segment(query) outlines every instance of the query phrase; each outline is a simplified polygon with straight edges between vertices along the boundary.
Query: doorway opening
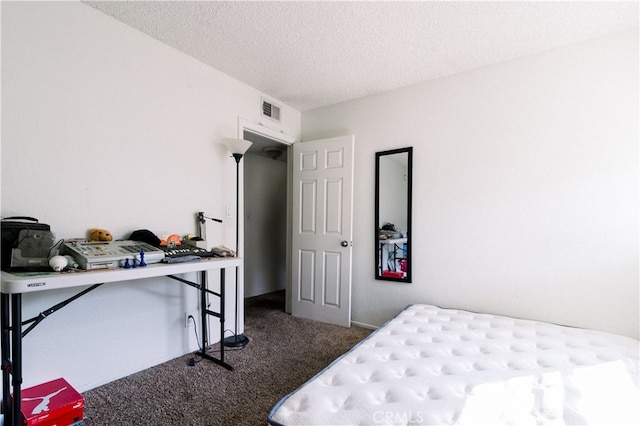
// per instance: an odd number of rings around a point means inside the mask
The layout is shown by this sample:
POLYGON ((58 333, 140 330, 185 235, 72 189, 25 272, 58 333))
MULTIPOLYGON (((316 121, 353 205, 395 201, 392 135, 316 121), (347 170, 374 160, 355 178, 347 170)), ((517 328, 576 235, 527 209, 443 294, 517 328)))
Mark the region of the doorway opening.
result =
MULTIPOLYGON (((245 299, 272 293, 286 291, 287 285, 288 191, 289 186, 288 143, 244 128, 242 128, 242 138, 253 143, 249 150, 245 153, 244 162, 244 292, 245 299)), ((287 310, 283 301, 281 310, 287 310)))

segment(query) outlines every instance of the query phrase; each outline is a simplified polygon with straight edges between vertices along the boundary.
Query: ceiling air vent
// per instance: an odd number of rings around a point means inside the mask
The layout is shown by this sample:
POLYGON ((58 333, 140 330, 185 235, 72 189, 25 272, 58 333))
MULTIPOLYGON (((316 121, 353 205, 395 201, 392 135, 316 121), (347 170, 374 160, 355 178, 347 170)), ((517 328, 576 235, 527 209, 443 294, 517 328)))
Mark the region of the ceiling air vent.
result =
POLYGON ((262 115, 279 122, 280 120, 280 107, 269 102, 263 99, 262 102, 262 115))

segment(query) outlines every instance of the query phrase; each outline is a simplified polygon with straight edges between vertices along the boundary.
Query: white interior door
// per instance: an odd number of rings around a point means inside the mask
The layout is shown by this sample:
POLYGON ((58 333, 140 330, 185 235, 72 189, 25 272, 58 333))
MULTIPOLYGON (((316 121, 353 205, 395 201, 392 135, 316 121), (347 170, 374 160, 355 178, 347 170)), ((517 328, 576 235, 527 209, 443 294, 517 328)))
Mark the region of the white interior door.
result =
POLYGON ((350 327, 351 319, 351 283, 353 187, 353 161, 354 135, 293 144, 292 245, 292 315, 350 327))

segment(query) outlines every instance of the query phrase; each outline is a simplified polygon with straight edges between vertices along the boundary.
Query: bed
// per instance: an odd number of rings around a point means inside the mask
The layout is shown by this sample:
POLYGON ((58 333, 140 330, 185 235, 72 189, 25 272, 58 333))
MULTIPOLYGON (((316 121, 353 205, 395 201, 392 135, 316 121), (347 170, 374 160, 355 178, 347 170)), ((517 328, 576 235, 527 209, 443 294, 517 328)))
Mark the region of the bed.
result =
POLYGON ((603 425, 640 424, 639 361, 640 341, 628 337, 546 323, 437 307, 430 305, 411 305, 293 392, 281 399, 268 416, 269 424, 279 426, 308 425, 439 425, 450 424, 473 425, 599 424, 603 425))

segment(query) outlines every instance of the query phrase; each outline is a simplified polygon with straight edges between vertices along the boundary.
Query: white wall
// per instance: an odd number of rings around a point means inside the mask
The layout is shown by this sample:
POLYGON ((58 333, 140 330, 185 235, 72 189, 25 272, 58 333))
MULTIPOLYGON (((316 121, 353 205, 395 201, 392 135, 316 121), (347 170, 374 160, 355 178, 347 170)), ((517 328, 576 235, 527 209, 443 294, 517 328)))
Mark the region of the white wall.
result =
MULTIPOLYGON (((84 237, 90 227, 108 228, 117 239, 126 238, 133 230, 145 228, 157 233, 196 233, 195 214, 201 210, 214 217, 224 217, 227 205, 235 209, 235 162, 217 141, 238 135, 238 117, 258 122, 261 93, 79 2, 2 2, 2 216, 31 215, 50 225, 58 238, 84 237)), ((167 279, 110 284, 96 290, 49 317, 24 340, 24 387, 62 376, 82 391, 197 349, 193 329, 184 328, 184 312, 197 312, 197 290, 167 279)), ((34 315, 75 293, 76 289, 25 295, 24 317, 34 315)), ((221 225, 207 224, 209 245, 235 246, 235 222, 232 218, 221 225)), ((301 113, 283 104, 281 131, 298 137, 301 113)), ((227 312, 233 312, 234 292, 230 285, 227 312)), ((233 315, 228 316, 228 329, 234 329, 233 315)), ((219 340, 215 325, 210 341, 219 340)), ((228 273, 228 280, 233 281, 234 272, 228 273)))
POLYGON ((421 302, 587 327, 639 337, 638 244, 639 191, 638 142, 638 30, 606 37, 394 91, 307 112, 302 115, 302 140, 309 140, 346 134, 356 134, 355 190, 354 230, 353 321, 377 326, 407 304, 421 302), (414 146, 413 229, 413 285, 373 280, 374 152, 408 146, 414 146))

